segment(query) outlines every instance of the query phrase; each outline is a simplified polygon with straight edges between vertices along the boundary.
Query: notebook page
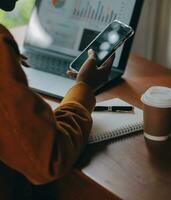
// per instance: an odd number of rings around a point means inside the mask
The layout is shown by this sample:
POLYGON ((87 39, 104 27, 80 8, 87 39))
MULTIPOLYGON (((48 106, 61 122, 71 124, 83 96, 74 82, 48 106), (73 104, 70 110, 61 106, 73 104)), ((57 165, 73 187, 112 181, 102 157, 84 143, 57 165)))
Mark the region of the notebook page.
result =
MULTIPOLYGON (((139 108, 134 107, 134 112, 132 113, 125 113, 109 112, 105 111, 99 112, 93 112, 92 116, 93 120, 93 125, 89 139, 89 143, 92 143, 101 141, 109 139, 140 130, 142 130, 143 122, 143 114, 142 110, 138 109, 139 108)), ((96 105, 113 106, 129 106, 130 104, 120 99, 116 98, 110 100, 99 103, 96 105)))
MULTIPOLYGON (((93 112, 92 115, 93 121, 93 125, 90 136, 89 137, 89 143, 94 143, 102 141, 121 136, 122 135, 129 134, 139 130, 143 130, 143 114, 142 110, 138 109, 139 108, 134 107, 134 113, 124 113, 104 112, 93 112)), ((98 103, 95 105, 112 106, 129 106, 130 104, 120 99, 116 98, 98 103)), ((53 111, 54 110, 59 106, 59 103, 44 99, 51 107, 53 111)))

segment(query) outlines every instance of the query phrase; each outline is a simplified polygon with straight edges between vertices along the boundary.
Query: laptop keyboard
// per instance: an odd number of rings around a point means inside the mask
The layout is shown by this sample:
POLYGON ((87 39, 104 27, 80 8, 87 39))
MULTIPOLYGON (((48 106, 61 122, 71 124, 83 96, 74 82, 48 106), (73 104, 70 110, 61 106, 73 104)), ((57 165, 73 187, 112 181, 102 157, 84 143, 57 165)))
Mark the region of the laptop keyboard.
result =
POLYGON ((50 73, 59 75, 65 77, 69 78, 68 77, 66 73, 71 62, 71 60, 65 60, 67 59, 52 56, 48 56, 43 54, 39 54, 35 53, 27 52, 26 55, 28 57, 28 61, 27 61, 29 65, 33 68, 50 73))

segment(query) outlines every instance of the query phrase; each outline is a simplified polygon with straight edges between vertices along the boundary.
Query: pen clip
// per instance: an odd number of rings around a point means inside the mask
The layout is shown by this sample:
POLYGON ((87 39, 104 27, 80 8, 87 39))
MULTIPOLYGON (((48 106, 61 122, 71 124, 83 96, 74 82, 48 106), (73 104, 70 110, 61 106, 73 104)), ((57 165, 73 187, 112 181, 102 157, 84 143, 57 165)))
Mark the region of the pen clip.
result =
POLYGON ((108 106, 108 107, 107 111, 110 112, 112 112, 112 106, 108 106))
POLYGON ((134 113, 134 107, 133 109, 128 111, 124 110, 119 110, 119 109, 114 112, 123 113, 134 113))

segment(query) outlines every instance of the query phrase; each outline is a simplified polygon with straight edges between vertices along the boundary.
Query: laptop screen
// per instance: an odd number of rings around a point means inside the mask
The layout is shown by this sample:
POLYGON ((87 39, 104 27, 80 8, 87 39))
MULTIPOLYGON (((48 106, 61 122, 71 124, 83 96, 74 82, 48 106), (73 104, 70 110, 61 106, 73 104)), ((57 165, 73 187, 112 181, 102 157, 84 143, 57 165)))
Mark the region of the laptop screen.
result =
MULTIPOLYGON (((81 52, 95 37, 106 26, 111 22, 116 19, 121 21, 129 25, 130 23, 136 1, 137 0, 37 0, 30 21, 27 33, 25 40, 25 44, 40 48, 57 52, 68 55, 74 57, 78 56, 81 52)), ((117 50, 115 59, 114 66, 118 66, 123 48, 122 47, 117 50)))

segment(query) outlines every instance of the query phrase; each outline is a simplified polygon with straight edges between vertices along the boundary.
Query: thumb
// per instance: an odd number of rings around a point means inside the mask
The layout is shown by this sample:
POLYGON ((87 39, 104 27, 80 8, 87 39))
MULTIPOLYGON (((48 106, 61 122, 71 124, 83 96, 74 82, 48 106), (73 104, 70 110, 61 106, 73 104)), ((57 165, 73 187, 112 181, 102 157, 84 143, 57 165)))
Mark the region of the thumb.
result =
POLYGON ((92 59, 96 60, 96 54, 94 50, 93 49, 89 49, 88 52, 88 59, 92 59))
POLYGON ((77 77, 77 73, 71 70, 67 70, 67 72, 66 72, 69 77, 72 78, 76 78, 77 77))
POLYGON ((96 54, 94 50, 90 49, 88 51, 88 58, 87 59, 82 66, 80 70, 80 71, 91 68, 94 67, 92 68, 96 68, 96 54))

